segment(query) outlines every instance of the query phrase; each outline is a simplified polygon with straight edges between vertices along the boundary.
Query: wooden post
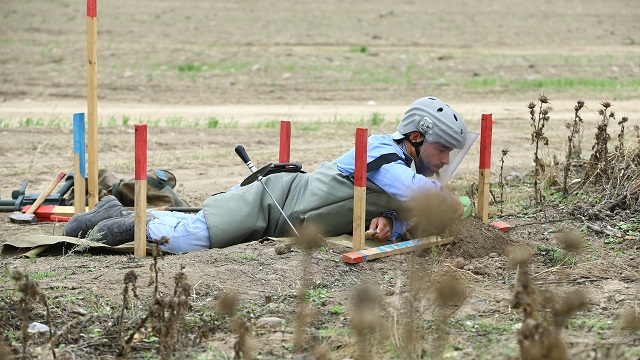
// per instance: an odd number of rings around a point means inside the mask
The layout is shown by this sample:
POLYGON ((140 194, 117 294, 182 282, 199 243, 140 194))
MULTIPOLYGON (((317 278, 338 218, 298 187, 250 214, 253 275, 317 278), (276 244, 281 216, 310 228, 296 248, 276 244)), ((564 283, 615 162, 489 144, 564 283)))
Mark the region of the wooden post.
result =
POLYGON ((142 258, 146 256, 147 228, 146 215, 147 201, 147 124, 135 124, 135 192, 134 207, 135 211, 134 228, 134 256, 138 258, 142 258))
POLYGON ((367 128, 356 128, 355 160, 354 185, 353 240, 352 247, 354 251, 359 251, 364 249, 365 243, 365 236, 366 204, 366 187, 367 143, 368 132, 367 128))
POLYGON ((73 130, 74 152, 74 213, 76 214, 84 212, 86 207, 86 175, 85 168, 86 154, 84 113, 75 113, 73 117, 73 130))
POLYGON ((490 178, 491 156, 492 128, 492 114, 482 114, 481 123, 480 155, 478 185, 478 196, 477 217, 480 218, 483 223, 488 223, 488 207, 490 191, 490 178))
POLYGON ((97 7, 96 0, 87 0, 87 60, 88 64, 87 73, 87 100, 88 108, 87 115, 88 121, 87 128, 88 132, 87 136, 88 148, 88 181, 87 185, 88 195, 88 206, 90 210, 94 208, 98 200, 98 138, 97 111, 97 7))
POLYGON ((279 160, 280 163, 285 163, 290 162, 290 147, 291 129, 291 125, 290 121, 282 120, 280 130, 280 137, 279 160))

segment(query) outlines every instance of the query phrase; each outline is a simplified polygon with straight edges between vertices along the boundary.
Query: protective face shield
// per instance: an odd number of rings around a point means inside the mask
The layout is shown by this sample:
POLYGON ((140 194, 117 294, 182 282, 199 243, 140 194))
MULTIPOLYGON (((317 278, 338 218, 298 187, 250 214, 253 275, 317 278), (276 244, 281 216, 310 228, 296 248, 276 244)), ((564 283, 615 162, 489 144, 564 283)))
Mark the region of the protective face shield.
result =
POLYGON ((444 184, 449 180, 478 136, 478 133, 468 133, 463 118, 454 110, 442 101, 434 97, 424 97, 415 101, 405 113, 403 120, 398 124, 397 131, 392 135, 395 140, 403 139, 408 134, 417 131, 425 136, 425 140, 422 144, 412 143, 419 155, 415 171, 426 176, 431 176, 435 172, 427 166, 430 161, 427 157, 431 156, 426 149, 428 143, 439 143, 453 149, 449 154, 449 163, 440 169, 438 180, 444 184))
POLYGON ((465 139, 462 148, 458 149, 453 149, 448 155, 448 164, 446 164, 438 171, 434 173, 428 164, 434 160, 426 158, 431 155, 427 148, 429 143, 425 141, 419 148, 418 164, 416 164, 416 172, 428 177, 429 177, 435 174, 438 181, 443 185, 447 183, 451 178, 475 141, 476 141, 480 133, 472 132, 467 132, 465 135, 465 139))
POLYGON ((437 174, 437 179, 441 184, 446 185, 448 181, 452 178, 455 172, 473 144, 477 139, 479 137, 479 133, 475 132, 467 132, 465 138, 463 147, 460 149, 453 149, 449 155, 449 164, 445 165, 437 174))

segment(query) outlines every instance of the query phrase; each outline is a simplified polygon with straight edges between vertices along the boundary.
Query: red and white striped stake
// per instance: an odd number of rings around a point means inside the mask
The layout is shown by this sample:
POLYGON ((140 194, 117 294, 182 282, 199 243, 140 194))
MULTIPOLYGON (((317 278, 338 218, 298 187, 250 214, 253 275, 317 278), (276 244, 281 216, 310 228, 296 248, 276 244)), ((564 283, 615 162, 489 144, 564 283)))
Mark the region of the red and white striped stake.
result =
POLYGON ((146 256, 146 241, 147 225, 146 221, 147 195, 147 124, 135 124, 135 193, 134 206, 135 210, 134 235, 134 256, 138 258, 142 258, 146 256))
POLYGON ((353 251, 359 251, 364 249, 365 243, 365 234, 366 208, 366 182, 367 176, 366 172, 367 162, 367 146, 368 128, 356 128, 355 160, 354 183, 353 232, 353 241, 352 245, 353 251))
POLYGON ((290 149, 291 129, 291 125, 290 121, 282 120, 280 130, 280 137, 279 160, 280 163, 286 163, 290 161, 290 149))
POLYGON ((492 135, 492 114, 482 114, 481 121, 481 129, 479 165, 478 190, 478 196, 477 217, 481 219, 483 223, 488 223, 488 207, 490 191, 490 178, 492 135))
POLYGON ((87 175, 88 179, 87 188, 88 206, 90 210, 93 209, 98 201, 98 144, 97 140, 98 136, 97 115, 97 7, 96 0, 87 0, 87 60, 88 64, 87 71, 87 103, 88 107, 87 116, 87 134, 88 152, 87 150, 88 162, 87 175))

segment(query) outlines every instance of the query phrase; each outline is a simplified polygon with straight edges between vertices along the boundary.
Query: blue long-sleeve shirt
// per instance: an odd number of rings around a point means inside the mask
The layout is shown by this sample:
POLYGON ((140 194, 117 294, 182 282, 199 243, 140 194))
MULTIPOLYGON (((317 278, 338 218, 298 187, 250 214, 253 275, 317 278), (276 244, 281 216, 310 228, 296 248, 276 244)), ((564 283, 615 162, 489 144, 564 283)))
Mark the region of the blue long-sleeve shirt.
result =
MULTIPOLYGON (((430 179, 420 174, 417 174, 414 169, 408 166, 401 160, 397 160, 382 166, 378 169, 367 174, 367 179, 374 183, 394 198, 401 201, 406 201, 418 193, 428 191, 436 191, 441 190, 442 186, 438 181, 430 179)), ((384 154, 395 153, 403 158, 408 155, 403 143, 397 144, 393 139, 391 135, 371 135, 367 141, 367 164, 384 154)), ((355 170, 355 147, 333 161, 340 171, 345 174, 353 174, 355 170)), ((410 219, 393 219, 393 227, 391 239, 394 239, 402 235, 410 226, 410 219)))

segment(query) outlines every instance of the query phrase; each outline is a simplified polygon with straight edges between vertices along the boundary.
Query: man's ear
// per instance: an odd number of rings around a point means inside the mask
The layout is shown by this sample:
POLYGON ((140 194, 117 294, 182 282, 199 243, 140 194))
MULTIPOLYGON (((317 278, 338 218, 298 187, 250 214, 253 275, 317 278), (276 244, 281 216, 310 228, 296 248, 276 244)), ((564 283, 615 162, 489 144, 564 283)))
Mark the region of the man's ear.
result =
POLYGON ((421 133, 417 131, 413 131, 409 136, 410 141, 413 142, 420 142, 424 140, 425 138, 425 136, 421 133))

